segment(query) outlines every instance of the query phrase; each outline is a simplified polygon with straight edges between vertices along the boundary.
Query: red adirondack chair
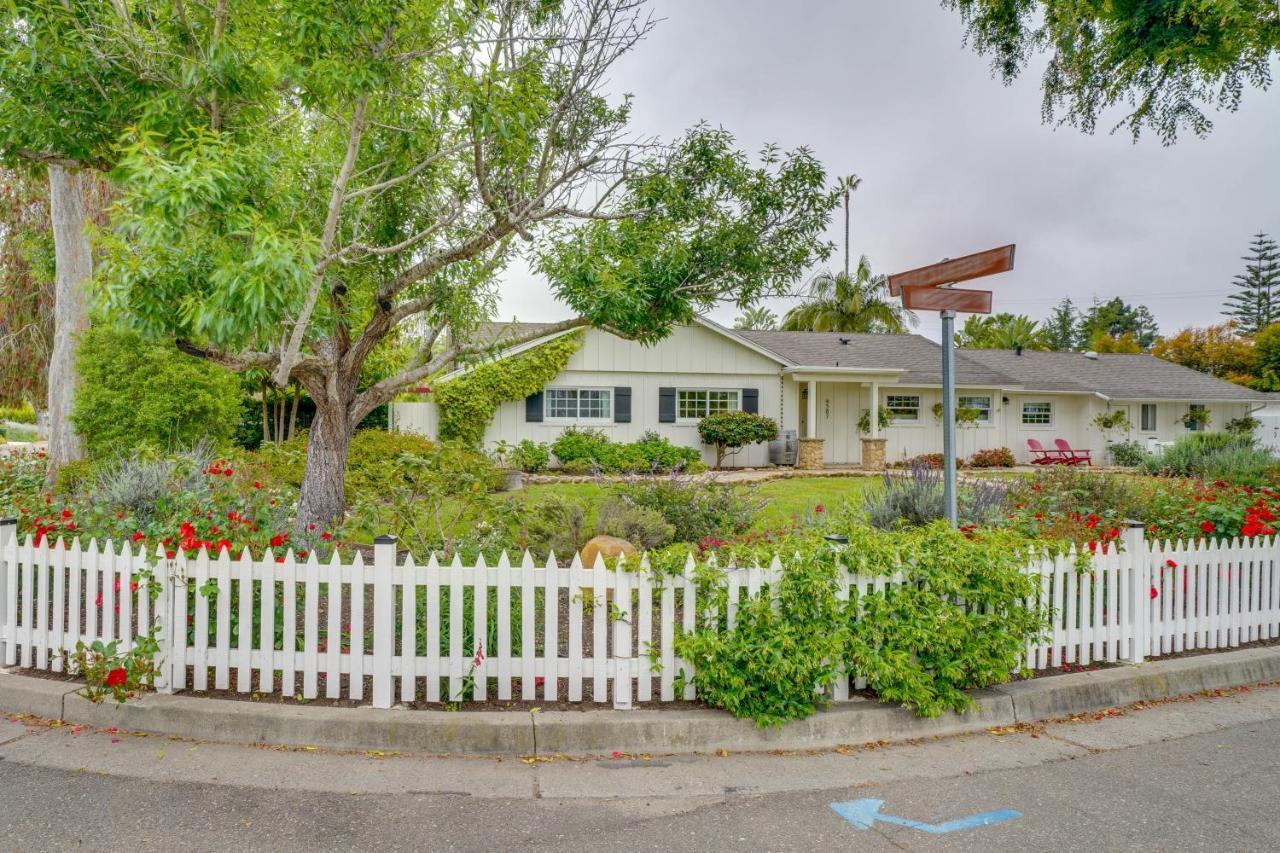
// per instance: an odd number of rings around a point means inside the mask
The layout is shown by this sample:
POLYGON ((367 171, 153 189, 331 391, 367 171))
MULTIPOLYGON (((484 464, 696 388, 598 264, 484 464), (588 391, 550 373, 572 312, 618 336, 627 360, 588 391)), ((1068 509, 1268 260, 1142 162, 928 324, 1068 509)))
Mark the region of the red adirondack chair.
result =
POLYGON ((1028 438, 1027 443, 1031 456, 1031 464, 1044 465, 1061 464, 1066 462, 1059 451, 1045 449, 1037 439, 1032 438, 1028 438))
POLYGON ((1059 438, 1055 440, 1055 444, 1067 462, 1066 464, 1077 465, 1082 463, 1092 466, 1091 453, 1090 449, 1074 450, 1065 439, 1059 438))

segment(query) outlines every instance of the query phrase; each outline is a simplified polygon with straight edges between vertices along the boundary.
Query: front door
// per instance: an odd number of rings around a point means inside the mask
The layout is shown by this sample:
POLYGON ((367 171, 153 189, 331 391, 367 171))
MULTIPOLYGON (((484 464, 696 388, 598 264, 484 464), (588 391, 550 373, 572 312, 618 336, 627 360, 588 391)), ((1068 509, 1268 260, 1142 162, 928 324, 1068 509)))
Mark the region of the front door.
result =
POLYGON ((861 457, 861 450, 857 425, 860 409, 861 386, 856 383, 817 383, 817 436, 824 439, 824 460, 827 464, 846 465, 859 464, 861 457))

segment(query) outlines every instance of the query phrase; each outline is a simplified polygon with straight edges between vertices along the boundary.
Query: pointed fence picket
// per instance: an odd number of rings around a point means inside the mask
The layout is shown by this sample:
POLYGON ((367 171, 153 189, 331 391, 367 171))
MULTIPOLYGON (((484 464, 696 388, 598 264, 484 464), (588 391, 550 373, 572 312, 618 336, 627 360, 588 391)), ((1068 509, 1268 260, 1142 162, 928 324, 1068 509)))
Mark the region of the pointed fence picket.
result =
MULTIPOLYGON (((257 558, 250 554, 149 555, 131 543, 19 539, 12 524, 0 523, 0 657, 6 665, 61 670, 78 642, 117 641, 123 652, 156 627, 161 643, 157 686, 175 690, 229 689, 296 696, 316 698, 322 681, 326 698, 364 701, 371 681, 373 705, 499 700, 612 703, 615 707, 696 697, 691 664, 675 654, 678 636, 703 624, 730 631, 751 599, 766 594, 775 602, 783 562, 723 569, 725 611, 717 614, 699 593, 692 556, 677 573, 656 575, 648 563, 584 566, 577 556, 566 566, 502 554, 495 564, 399 558, 393 538, 380 538, 369 563, 359 553, 348 562, 309 555, 257 558), (162 595, 153 601, 147 582, 148 573, 158 582, 162 595)), ((1049 610, 1048 629, 1023 650, 1023 666, 1033 669, 1130 660, 1280 638, 1280 545, 1275 537, 1232 541, 1146 542, 1135 525, 1115 544, 1081 560, 1073 553, 1037 560, 1025 569, 1033 584, 1024 606, 1049 610)), ((839 596, 858 611, 870 595, 890 595, 906 581, 902 574, 867 576, 841 570, 839 596)), ((852 661, 838 679, 831 696, 841 702, 867 685, 852 661)))

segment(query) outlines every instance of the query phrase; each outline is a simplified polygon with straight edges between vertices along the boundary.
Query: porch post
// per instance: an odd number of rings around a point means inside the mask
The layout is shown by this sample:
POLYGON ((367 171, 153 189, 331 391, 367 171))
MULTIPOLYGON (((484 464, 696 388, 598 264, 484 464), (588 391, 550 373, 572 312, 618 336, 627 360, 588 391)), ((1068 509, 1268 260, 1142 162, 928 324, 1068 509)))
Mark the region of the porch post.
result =
POLYGON ((816 437, 817 407, 817 385, 816 380, 809 380, 806 384, 806 393, 807 397, 806 406, 807 420, 805 434, 799 441, 798 458, 797 464, 800 469, 807 470, 814 470, 824 468, 824 440, 816 437))
POLYGON ((816 438, 817 401, 816 380, 809 380, 807 383, 807 409, 806 438, 816 438))
POLYGON ((870 385, 870 393, 871 397, 870 406, 870 437, 873 439, 879 439, 879 404, 878 400, 879 394, 879 387, 878 383, 873 381, 870 385))

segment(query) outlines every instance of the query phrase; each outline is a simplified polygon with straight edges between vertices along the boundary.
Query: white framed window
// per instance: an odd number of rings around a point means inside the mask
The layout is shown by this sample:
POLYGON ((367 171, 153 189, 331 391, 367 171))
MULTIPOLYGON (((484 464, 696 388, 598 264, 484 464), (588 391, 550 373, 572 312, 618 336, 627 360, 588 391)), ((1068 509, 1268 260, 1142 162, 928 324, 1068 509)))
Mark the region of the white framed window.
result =
POLYGON ((591 388, 549 388, 545 390, 546 413, 547 419, 564 420, 609 420, 612 416, 612 393, 611 389, 591 388))
POLYGON ((976 396, 958 396, 957 401, 957 407, 975 410, 979 413, 977 423, 988 424, 992 423, 992 397, 988 395, 978 395, 976 396))
POLYGON ((1036 401, 1022 403, 1021 424, 1031 426, 1048 426, 1053 424, 1053 403, 1045 401, 1036 401))
POLYGON ((886 408, 891 414, 895 423, 911 423, 919 421, 920 413, 920 395, 908 395, 888 394, 886 398, 886 408))
POLYGON ((741 408, 740 391, 735 389, 726 390, 718 389, 678 389, 676 397, 677 419, 682 420, 699 420, 710 414, 727 411, 736 411, 741 408))
POLYGON ((1158 430, 1157 409, 1157 404, 1141 404, 1140 409, 1140 430, 1143 432, 1155 432, 1158 430))

